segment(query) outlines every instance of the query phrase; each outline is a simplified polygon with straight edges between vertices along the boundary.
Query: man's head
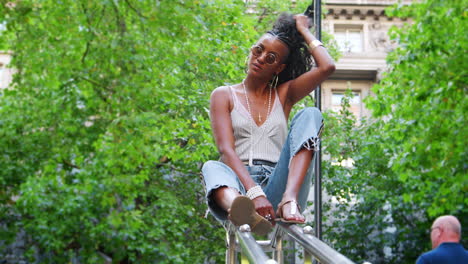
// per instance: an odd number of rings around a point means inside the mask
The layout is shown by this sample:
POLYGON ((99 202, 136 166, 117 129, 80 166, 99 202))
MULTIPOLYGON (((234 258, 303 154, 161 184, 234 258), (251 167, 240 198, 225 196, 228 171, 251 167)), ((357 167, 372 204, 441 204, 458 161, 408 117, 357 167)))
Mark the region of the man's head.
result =
POLYGON ((438 247, 441 243, 446 242, 454 242, 459 243, 461 236, 461 227, 460 223, 456 217, 449 215, 444 215, 446 216, 441 216, 436 219, 433 224, 431 228, 431 236, 432 248, 438 247))

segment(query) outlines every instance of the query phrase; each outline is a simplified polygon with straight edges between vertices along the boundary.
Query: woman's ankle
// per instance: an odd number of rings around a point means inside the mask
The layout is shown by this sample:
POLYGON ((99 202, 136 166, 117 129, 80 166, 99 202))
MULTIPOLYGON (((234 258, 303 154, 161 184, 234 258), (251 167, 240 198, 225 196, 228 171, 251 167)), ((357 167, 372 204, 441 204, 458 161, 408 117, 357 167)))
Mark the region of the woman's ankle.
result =
POLYGON ((293 193, 284 193, 282 197, 281 201, 284 201, 297 200, 297 195, 293 193))

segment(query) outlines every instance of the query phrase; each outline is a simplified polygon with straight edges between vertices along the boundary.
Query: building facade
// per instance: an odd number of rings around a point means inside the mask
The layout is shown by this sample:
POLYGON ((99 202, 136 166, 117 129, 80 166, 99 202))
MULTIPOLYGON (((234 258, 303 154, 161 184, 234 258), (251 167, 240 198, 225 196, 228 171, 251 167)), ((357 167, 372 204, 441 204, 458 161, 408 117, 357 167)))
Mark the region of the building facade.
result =
POLYGON ((400 27, 408 21, 397 18, 390 18, 385 13, 385 8, 399 2, 403 4, 412 4, 410 0, 403 1, 393 0, 326 0, 324 6, 326 13, 322 22, 322 31, 327 32, 333 35, 342 55, 336 63, 336 71, 329 79, 322 84, 322 109, 333 109, 337 111, 340 107, 340 103, 346 89, 350 88, 353 92, 353 97, 350 102, 352 111, 358 119, 370 115, 362 100, 371 94, 371 87, 381 78, 381 74, 386 68, 386 55, 397 45, 389 39, 388 32, 392 26, 400 27))

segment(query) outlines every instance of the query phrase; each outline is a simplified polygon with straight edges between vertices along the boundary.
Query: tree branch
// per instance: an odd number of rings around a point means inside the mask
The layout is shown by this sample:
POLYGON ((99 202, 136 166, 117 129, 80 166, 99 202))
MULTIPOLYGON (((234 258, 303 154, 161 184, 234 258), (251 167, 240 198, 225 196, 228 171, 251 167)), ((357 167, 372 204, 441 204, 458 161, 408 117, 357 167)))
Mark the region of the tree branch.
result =
POLYGON ((73 168, 80 169, 80 167, 76 165, 71 163, 71 162, 64 159, 61 161, 66 165, 73 168))
POLYGON ((120 31, 121 37, 126 31, 126 24, 120 13, 120 12, 117 6, 114 1, 110 1, 112 2, 112 5, 117 16, 117 27, 120 31))
POLYGON ((167 163, 157 163, 154 165, 159 166, 163 166, 168 167, 173 170, 176 171, 181 172, 187 174, 197 175, 201 174, 199 172, 195 172, 190 170, 185 170, 185 171, 178 168, 171 164, 167 163))
POLYGON ((109 88, 104 85, 98 82, 88 78, 81 76, 77 77, 88 82, 95 85, 103 88, 107 90, 109 88))
POLYGON ((131 9, 139 16, 146 19, 149 19, 149 17, 145 16, 137 9, 132 6, 128 0, 125 0, 125 2, 130 8, 131 9))
POLYGON ((90 43, 91 42, 87 41, 86 44, 85 52, 83 54, 81 59, 81 63, 84 63, 86 57, 89 51, 90 43))

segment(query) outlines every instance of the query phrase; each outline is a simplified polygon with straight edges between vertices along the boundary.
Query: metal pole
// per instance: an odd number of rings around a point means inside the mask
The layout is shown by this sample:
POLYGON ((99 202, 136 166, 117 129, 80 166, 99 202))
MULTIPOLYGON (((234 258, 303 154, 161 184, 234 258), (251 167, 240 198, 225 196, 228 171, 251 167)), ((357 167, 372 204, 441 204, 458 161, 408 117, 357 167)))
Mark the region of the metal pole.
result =
MULTIPOLYGON (((320 239, 322 239, 322 184, 321 180, 322 176, 321 164, 322 158, 321 151, 321 147, 316 153, 317 157, 315 159, 315 173, 314 196, 314 219, 315 223, 314 227, 315 231, 315 236, 320 239)), ((314 23, 316 32, 316 38, 321 41, 321 0, 315 0, 314 7, 314 23)), ((315 91, 315 106, 321 111, 321 86, 319 85, 315 91)))
POLYGON ((276 248, 273 254, 274 259, 276 260, 278 264, 284 264, 283 248, 282 237, 283 237, 282 232, 278 232, 279 231, 278 229, 276 234, 275 233, 276 248))

